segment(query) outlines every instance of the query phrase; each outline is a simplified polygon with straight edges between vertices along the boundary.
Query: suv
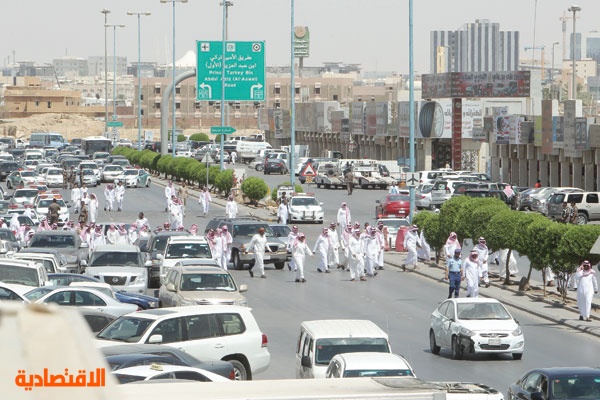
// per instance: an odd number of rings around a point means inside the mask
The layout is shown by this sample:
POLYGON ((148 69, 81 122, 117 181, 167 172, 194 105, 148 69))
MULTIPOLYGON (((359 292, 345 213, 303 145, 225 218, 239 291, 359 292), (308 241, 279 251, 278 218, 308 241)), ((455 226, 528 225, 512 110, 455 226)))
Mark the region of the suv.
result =
POLYGON ((562 215, 562 203, 566 201, 569 205, 573 202, 575 202, 578 210, 576 224, 583 225, 587 223, 587 221, 600 220, 600 192, 558 192, 560 193, 555 193, 549 198, 547 206, 548 210, 548 217, 556 220, 560 220, 562 215))
POLYGON ((177 266, 170 269, 167 275, 164 283, 159 290, 159 303, 161 307, 165 306, 168 307, 190 305, 232 305, 247 306, 247 299, 240 293, 247 291, 247 285, 241 285, 238 287, 229 272, 220 268, 212 266, 192 265, 186 266, 177 266))
POLYGON ((10 173, 14 171, 19 170, 20 167, 16 162, 12 161, 3 161, 1 162, 0 163, 0 181, 5 181, 7 177, 10 173))
POLYGON ((144 293, 147 287, 148 277, 148 270, 144 263, 143 257, 138 247, 133 245, 97 245, 91 255, 89 264, 86 268, 85 275, 92 276, 112 286, 115 291, 123 291, 133 293, 144 293))
POLYGON ((47 272, 43 265, 38 263, 26 260, 21 260, 2 258, 0 261, 0 282, 8 284, 13 284, 34 287, 38 287, 50 285, 47 272))
POLYGON ((141 251, 146 253, 146 264, 149 268, 149 288, 160 288, 160 261, 158 258, 158 254, 163 254, 167 244, 168 239, 172 236, 189 236, 189 233, 184 231, 161 231, 152 233, 146 244, 140 246, 141 251))
POLYGON ((82 242, 78 233, 74 231, 66 230, 49 230, 38 232, 34 234, 28 246, 30 248, 55 249, 66 258, 66 264, 63 271, 73 273, 80 273, 82 268, 85 264, 85 260, 87 260, 89 247, 88 242, 82 242))
POLYGON ((254 374, 266 370, 270 362, 270 354, 267 348, 268 338, 261 331, 249 308, 237 306, 217 306, 194 306, 154 309, 131 313, 112 322, 97 335, 97 346, 102 347, 128 343, 139 343, 162 344, 180 349, 197 358, 211 358, 232 362, 236 380, 251 380, 254 374))
POLYGON ((210 220, 205 229, 205 233, 212 229, 216 229, 226 225, 233 238, 231 256, 231 261, 234 265, 234 269, 243 269, 244 264, 254 265, 254 254, 251 252, 245 253, 248 244, 254 234, 256 234, 259 228, 264 228, 267 239, 267 244, 271 252, 265 255, 264 264, 273 263, 276 269, 283 269, 287 256, 286 243, 276 237, 268 224, 253 217, 247 218, 217 218, 210 220))
POLYGON ((306 194, 298 194, 291 197, 288 204, 289 216, 290 222, 313 222, 323 224, 324 218, 324 212, 322 207, 323 203, 319 203, 314 196, 306 194))
POLYGON ((212 259, 212 255, 210 247, 207 241, 204 237, 194 236, 170 236, 167 241, 163 254, 157 254, 157 258, 160 262, 160 280, 162 284, 171 267, 175 266, 179 261, 193 259, 212 259))

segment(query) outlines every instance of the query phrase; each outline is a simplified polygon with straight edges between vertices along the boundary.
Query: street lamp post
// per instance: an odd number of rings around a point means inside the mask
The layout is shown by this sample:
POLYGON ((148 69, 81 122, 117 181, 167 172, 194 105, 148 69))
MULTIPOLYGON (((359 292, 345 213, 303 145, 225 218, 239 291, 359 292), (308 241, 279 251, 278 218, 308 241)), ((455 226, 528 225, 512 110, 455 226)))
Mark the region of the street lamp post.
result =
POLYGON ((107 69, 107 28, 108 22, 107 17, 110 12, 108 9, 104 9, 100 12, 104 14, 104 66, 105 88, 104 96, 105 108, 105 121, 104 136, 108 136, 108 104, 107 100, 108 92, 107 69))
POLYGON ((295 69, 294 44, 295 36, 294 38, 295 15, 295 1, 291 0, 290 30, 290 72, 290 145, 289 160, 290 180, 290 184, 295 187, 295 166, 294 162, 295 148, 295 69))
POLYGON ((172 3, 172 45, 173 49, 172 56, 172 81, 173 85, 172 102, 172 130, 171 139, 172 151, 172 155, 175 156, 176 152, 175 134, 176 132, 176 87, 175 83, 176 77, 176 39, 175 32, 176 34, 175 15, 175 6, 177 2, 182 3, 187 3, 189 0, 160 0, 161 3, 172 3))
POLYGON ((550 73, 550 81, 553 82, 553 78, 555 63, 555 56, 554 58, 555 52, 555 46, 559 44, 559 42, 554 42, 552 45, 552 63, 550 73))
MULTIPOLYGON (((228 41, 229 37, 228 20, 229 13, 228 8, 234 6, 233 1, 227 0, 223 2, 221 2, 218 4, 225 7, 224 13, 225 11, 224 22, 224 42, 228 41)), ((225 114, 225 122, 226 126, 229 126, 229 109, 227 106, 226 108, 221 111, 226 113, 225 114)))
POLYGON ((116 101, 117 94, 116 79, 117 70, 116 53, 117 55, 116 48, 116 29, 126 27, 122 24, 107 24, 106 27, 113 27, 113 111, 112 120, 115 121, 117 120, 116 101))
POLYGON ((137 115, 138 119, 138 150, 141 150, 142 126, 142 106, 141 71, 141 28, 140 29, 141 22, 141 16, 149 16, 152 14, 149 12, 127 12, 127 15, 137 15, 138 41, 138 63, 137 67, 138 89, 137 99, 138 101, 138 111, 137 115))
POLYGON ((568 11, 573 13, 573 26, 572 45, 571 43, 572 49, 572 82, 571 99, 577 99, 576 76, 576 12, 580 11, 583 9, 576 5, 571 5, 568 11))

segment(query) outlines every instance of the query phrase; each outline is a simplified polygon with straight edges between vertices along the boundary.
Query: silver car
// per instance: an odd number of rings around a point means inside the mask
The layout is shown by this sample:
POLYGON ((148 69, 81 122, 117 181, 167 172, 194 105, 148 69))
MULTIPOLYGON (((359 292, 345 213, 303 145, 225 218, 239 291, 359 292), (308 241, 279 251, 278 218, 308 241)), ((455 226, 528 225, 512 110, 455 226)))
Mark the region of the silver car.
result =
POLYGON ((425 209, 434 210, 436 207, 432 203, 432 197, 431 193, 433 186, 432 184, 421 184, 417 189, 415 193, 415 201, 417 209, 425 209))

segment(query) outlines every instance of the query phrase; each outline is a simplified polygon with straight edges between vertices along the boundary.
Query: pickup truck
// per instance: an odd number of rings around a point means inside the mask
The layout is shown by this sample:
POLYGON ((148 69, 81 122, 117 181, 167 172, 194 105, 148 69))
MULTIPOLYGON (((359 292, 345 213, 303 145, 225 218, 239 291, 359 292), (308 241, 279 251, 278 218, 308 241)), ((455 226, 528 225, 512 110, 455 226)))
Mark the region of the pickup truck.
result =
POLYGON ((336 163, 325 162, 318 164, 316 172, 316 177, 314 178, 314 182, 318 188, 323 187, 327 189, 334 188, 332 189, 340 188, 344 188, 346 185, 343 176, 336 163))
POLYGON ((388 183, 383 179, 379 173, 379 170, 376 164, 358 165, 354 164, 352 167, 352 171, 354 175, 354 184, 362 188, 362 189, 373 188, 387 189, 388 183))

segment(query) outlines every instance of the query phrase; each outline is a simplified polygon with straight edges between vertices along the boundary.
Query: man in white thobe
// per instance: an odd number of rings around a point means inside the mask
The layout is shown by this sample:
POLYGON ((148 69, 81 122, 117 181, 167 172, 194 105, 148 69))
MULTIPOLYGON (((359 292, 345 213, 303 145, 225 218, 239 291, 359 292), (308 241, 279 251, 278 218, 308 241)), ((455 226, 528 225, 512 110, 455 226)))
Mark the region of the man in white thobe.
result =
POLYGON ((329 273, 328 260, 328 255, 329 251, 330 243, 328 235, 328 229, 324 227, 321 236, 320 234, 315 244, 312 251, 319 257, 317 271, 322 272, 329 273))
POLYGON ((364 254, 365 252, 362 241, 360 239, 361 232, 360 229, 354 229, 348 240, 348 247, 349 259, 348 264, 350 272, 351 281, 355 281, 358 277, 361 281, 365 281, 366 279, 364 275, 364 254))
POLYGON ((165 212, 167 212, 169 207, 169 203, 171 202, 172 196, 176 195, 176 190, 173 185, 172 181, 169 181, 166 187, 165 186, 164 194, 166 199, 166 203, 165 212))
POLYGON ((463 262, 463 276, 466 282, 467 292, 467 297, 478 297, 479 289, 479 282, 480 278, 479 273, 479 269, 478 254, 477 250, 473 249, 470 253, 469 257, 465 258, 463 262))
POLYGON ((594 294, 598 292, 598 283, 595 275, 595 271, 592 270, 590 261, 585 260, 578 269, 575 275, 577 283, 577 302, 580 315, 579 320, 591 321, 591 307, 594 294))
POLYGON ((403 271, 406 271, 406 267, 412 265, 413 269, 417 269, 418 258, 417 255, 417 246, 420 246, 420 241, 417 233, 418 231, 418 227, 414 225, 406 232, 404 240, 403 246, 407 251, 407 256, 403 265, 402 264, 403 271))
POLYGON ((490 286, 489 276, 488 271, 488 262, 489 250, 486 244, 486 241, 484 237, 479 237, 477 245, 473 248, 478 252, 478 258, 480 273, 480 277, 485 285, 486 288, 490 286))
POLYGON ((294 264, 296 267, 296 271, 295 282, 305 283, 307 281, 304 277, 304 268, 306 255, 312 256, 313 254, 310 249, 306 242, 304 233, 299 233, 292 246, 292 256, 294 264))
POLYGON ((261 278, 266 278, 264 270, 264 260, 265 252, 271 252, 267 244, 267 239, 265 235, 265 229, 262 227, 258 229, 258 233, 254 235, 248 245, 248 249, 254 252, 255 258, 255 262, 249 269, 249 273, 251 277, 255 277, 252 268, 257 267, 260 274, 261 274, 261 278))

